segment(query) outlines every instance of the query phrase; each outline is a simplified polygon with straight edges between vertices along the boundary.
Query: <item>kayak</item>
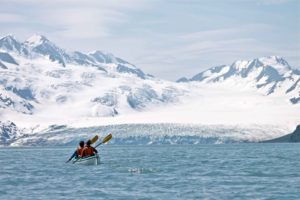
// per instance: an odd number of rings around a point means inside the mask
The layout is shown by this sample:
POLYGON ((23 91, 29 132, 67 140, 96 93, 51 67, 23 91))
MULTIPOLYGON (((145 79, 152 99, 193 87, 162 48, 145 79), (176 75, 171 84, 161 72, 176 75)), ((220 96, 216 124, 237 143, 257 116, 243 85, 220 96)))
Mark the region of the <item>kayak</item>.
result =
POLYGON ((92 156, 83 158, 79 158, 78 160, 73 161, 73 164, 88 165, 99 165, 100 163, 100 159, 99 155, 96 155, 92 156))

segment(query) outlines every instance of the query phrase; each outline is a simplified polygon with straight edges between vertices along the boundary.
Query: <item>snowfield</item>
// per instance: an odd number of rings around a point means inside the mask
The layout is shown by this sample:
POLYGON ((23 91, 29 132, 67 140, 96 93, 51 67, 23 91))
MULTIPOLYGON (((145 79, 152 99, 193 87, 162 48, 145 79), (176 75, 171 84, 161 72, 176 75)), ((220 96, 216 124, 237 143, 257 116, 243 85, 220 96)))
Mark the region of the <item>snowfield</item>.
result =
POLYGON ((300 72, 292 67, 282 58, 274 56, 260 58, 248 61, 237 61, 232 64, 213 67, 190 78, 182 78, 177 82, 166 81, 147 74, 132 64, 111 54, 98 51, 89 53, 73 52, 67 52, 50 41, 44 36, 34 35, 26 41, 21 43, 12 36, 8 36, 0 39, 0 145, 23 145, 72 143, 82 137, 86 137, 99 131, 103 133, 113 132, 115 141, 121 143, 141 143, 145 144, 160 143, 197 143, 206 142, 219 143, 233 141, 258 141, 274 138, 291 132, 300 122, 300 72))

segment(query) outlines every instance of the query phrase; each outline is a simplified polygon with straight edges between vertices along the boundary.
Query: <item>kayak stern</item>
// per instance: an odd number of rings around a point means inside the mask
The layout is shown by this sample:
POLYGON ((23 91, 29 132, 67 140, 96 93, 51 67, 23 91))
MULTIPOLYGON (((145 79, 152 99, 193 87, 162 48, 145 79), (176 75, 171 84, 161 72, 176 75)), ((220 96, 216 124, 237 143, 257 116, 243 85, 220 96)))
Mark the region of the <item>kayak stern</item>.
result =
POLYGON ((73 161, 73 164, 86 165, 99 165, 100 163, 100 159, 99 155, 96 155, 92 156, 83 158, 79 158, 78 160, 73 161))

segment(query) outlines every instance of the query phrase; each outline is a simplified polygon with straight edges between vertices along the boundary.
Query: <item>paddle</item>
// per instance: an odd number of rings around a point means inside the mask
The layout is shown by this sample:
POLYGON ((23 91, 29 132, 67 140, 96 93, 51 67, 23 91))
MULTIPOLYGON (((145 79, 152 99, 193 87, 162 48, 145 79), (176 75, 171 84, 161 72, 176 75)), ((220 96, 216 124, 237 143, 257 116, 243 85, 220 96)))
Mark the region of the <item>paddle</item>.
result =
MULTIPOLYGON (((94 144, 98 139, 99 138, 98 135, 95 135, 91 140, 90 138, 91 144, 94 144)), ((73 154, 66 162, 67 163, 72 160, 73 156, 74 158, 76 154, 76 150, 73 154)))
POLYGON ((99 138, 97 134, 96 136, 94 136, 91 140, 90 138, 91 144, 94 144, 98 139, 99 138))
POLYGON ((94 147, 95 148, 99 147, 98 146, 107 142, 112 138, 112 134, 111 133, 105 137, 102 141, 103 142, 101 142, 94 147))
MULTIPOLYGON (((107 142, 112 138, 112 134, 111 133, 105 137, 102 141, 103 142, 101 142, 94 147, 95 148, 96 148, 102 144, 106 143, 107 142)), ((73 164, 74 164, 80 159, 78 159, 74 161, 73 164)))

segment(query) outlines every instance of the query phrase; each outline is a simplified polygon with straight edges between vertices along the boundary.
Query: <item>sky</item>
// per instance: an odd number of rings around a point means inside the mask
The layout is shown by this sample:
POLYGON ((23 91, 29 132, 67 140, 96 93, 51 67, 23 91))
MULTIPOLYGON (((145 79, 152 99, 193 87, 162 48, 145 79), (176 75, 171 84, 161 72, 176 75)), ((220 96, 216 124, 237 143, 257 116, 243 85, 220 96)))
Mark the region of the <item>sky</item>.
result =
POLYGON ((11 33, 22 42, 34 34, 44 35, 59 46, 69 51, 77 50, 87 52, 98 50, 109 52, 130 62, 147 73, 169 80, 176 80, 184 76, 189 77, 211 67, 224 64, 230 64, 237 60, 244 59, 251 59, 264 56, 275 55, 283 57, 295 68, 300 68, 300 0, 162 0, 45 0, 41 1, 35 0, 0 0, 0 37, 11 33))

